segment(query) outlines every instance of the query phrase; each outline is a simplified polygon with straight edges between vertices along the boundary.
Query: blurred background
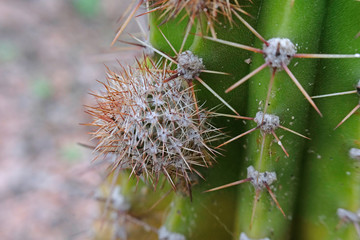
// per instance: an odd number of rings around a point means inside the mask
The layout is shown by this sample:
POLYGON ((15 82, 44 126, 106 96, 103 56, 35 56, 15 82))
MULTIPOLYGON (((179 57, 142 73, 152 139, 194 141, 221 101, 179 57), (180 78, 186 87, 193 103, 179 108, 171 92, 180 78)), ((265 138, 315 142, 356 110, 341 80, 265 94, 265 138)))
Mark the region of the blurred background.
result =
MULTIPOLYGON (((120 23, 119 19, 131 0, 0 0, 0 239, 91 239, 91 223, 98 215, 96 203, 91 197, 102 179, 101 174, 90 163, 94 157, 89 149, 79 146, 78 142, 89 144, 89 128, 79 124, 92 121, 84 112, 84 105, 91 105, 92 99, 88 93, 101 88, 100 84, 95 81, 105 79, 105 64, 109 66, 115 65, 117 59, 122 62, 131 62, 135 53, 130 48, 120 54, 120 49, 110 49, 110 44, 120 23)), ((133 27, 129 26, 127 31, 133 27)))

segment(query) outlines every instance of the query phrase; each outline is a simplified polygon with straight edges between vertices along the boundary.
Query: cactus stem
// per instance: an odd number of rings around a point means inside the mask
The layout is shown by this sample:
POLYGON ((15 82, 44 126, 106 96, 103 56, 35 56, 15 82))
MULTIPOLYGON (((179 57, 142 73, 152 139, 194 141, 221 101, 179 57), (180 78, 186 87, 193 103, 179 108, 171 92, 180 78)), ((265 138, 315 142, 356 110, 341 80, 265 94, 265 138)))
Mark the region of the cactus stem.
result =
POLYGON ((277 68, 273 68, 272 74, 270 80, 268 88, 268 91, 266 99, 264 109, 264 111, 263 118, 265 115, 269 104, 271 91, 274 81, 277 68))
POLYGON ((260 189, 256 190, 254 198, 253 207, 251 217, 249 228, 252 229, 252 227, 254 220, 256 208, 258 200, 260 196, 260 190, 258 190, 260 189))
POLYGON ((146 214, 150 212, 157 206, 168 196, 169 196, 170 193, 172 193, 172 189, 170 189, 170 190, 163 194, 150 208, 146 209, 147 210, 142 213, 145 214, 146 214))
POLYGON ((260 151, 260 158, 259 158, 260 160, 258 164, 258 168, 260 168, 262 165, 263 155, 265 146, 265 142, 266 138, 265 139, 266 134, 262 134, 262 137, 260 151))

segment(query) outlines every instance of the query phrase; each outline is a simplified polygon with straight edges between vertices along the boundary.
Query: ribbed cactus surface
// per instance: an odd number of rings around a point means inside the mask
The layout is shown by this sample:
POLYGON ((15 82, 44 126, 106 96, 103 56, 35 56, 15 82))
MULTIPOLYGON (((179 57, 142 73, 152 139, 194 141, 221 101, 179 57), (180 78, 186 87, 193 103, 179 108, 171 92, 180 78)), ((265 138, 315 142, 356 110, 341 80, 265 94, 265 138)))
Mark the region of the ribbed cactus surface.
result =
POLYGON ((344 0, 319 0, 309 1, 287 0, 240 1, 218 0, 140 0, 128 2, 131 6, 115 39, 125 35, 127 22, 134 20, 143 9, 148 20, 150 29, 149 42, 131 34, 133 43, 143 48, 145 53, 155 52, 154 56, 145 56, 135 61, 133 66, 108 69, 108 78, 103 91, 95 95, 98 104, 87 109, 95 119, 90 125, 97 127, 93 134, 98 141, 95 152, 109 161, 109 178, 104 184, 100 195, 102 214, 101 219, 95 226, 97 239, 300 239, 360 239, 360 124, 359 120, 360 38, 360 2, 344 0))

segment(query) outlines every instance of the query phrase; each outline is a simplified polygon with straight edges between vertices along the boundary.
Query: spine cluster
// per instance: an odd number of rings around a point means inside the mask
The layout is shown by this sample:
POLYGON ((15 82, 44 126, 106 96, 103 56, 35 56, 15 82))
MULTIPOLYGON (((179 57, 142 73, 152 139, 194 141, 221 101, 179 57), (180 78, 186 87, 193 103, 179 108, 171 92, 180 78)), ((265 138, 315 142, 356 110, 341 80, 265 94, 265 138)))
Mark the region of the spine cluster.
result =
POLYGON ((196 110, 194 100, 191 94, 191 90, 183 79, 177 78, 165 83, 163 81, 169 77, 170 70, 158 68, 154 66, 148 67, 145 61, 134 67, 125 68, 119 73, 109 71, 107 83, 104 83, 105 91, 94 95, 98 104, 94 107, 89 107, 88 112, 95 118, 91 125, 98 128, 93 134, 93 138, 98 140, 98 144, 95 150, 99 155, 112 155, 114 160, 111 168, 131 169, 133 174, 144 177, 156 185, 162 172, 166 176, 175 189, 175 179, 185 180, 188 186, 192 183, 191 173, 196 171, 195 166, 207 167, 211 162, 211 158, 214 152, 208 145, 220 132, 207 121, 211 116, 203 109, 196 110))

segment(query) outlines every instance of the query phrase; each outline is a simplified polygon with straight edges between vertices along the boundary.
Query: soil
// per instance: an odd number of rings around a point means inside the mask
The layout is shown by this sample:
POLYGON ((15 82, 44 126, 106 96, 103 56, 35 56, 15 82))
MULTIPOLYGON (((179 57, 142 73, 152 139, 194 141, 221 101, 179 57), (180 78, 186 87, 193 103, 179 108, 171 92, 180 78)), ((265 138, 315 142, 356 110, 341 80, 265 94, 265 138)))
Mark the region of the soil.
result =
MULTIPOLYGON (((110 44, 120 24, 118 20, 128 1, 118 0, 14 0, 0 2, 0 160, 0 239, 90 239, 92 235, 92 221, 98 216, 97 203, 92 197, 103 178, 102 171, 92 164, 93 155, 90 150, 77 143, 89 144, 89 128, 79 124, 91 122, 90 117, 84 113, 84 105, 92 104, 93 98, 87 93, 101 89, 101 85, 96 80, 105 80, 105 64, 111 68, 117 65, 116 59, 123 63, 132 62, 135 51, 120 52, 110 48, 110 44)), ((127 30, 137 28, 132 24, 127 30)))

